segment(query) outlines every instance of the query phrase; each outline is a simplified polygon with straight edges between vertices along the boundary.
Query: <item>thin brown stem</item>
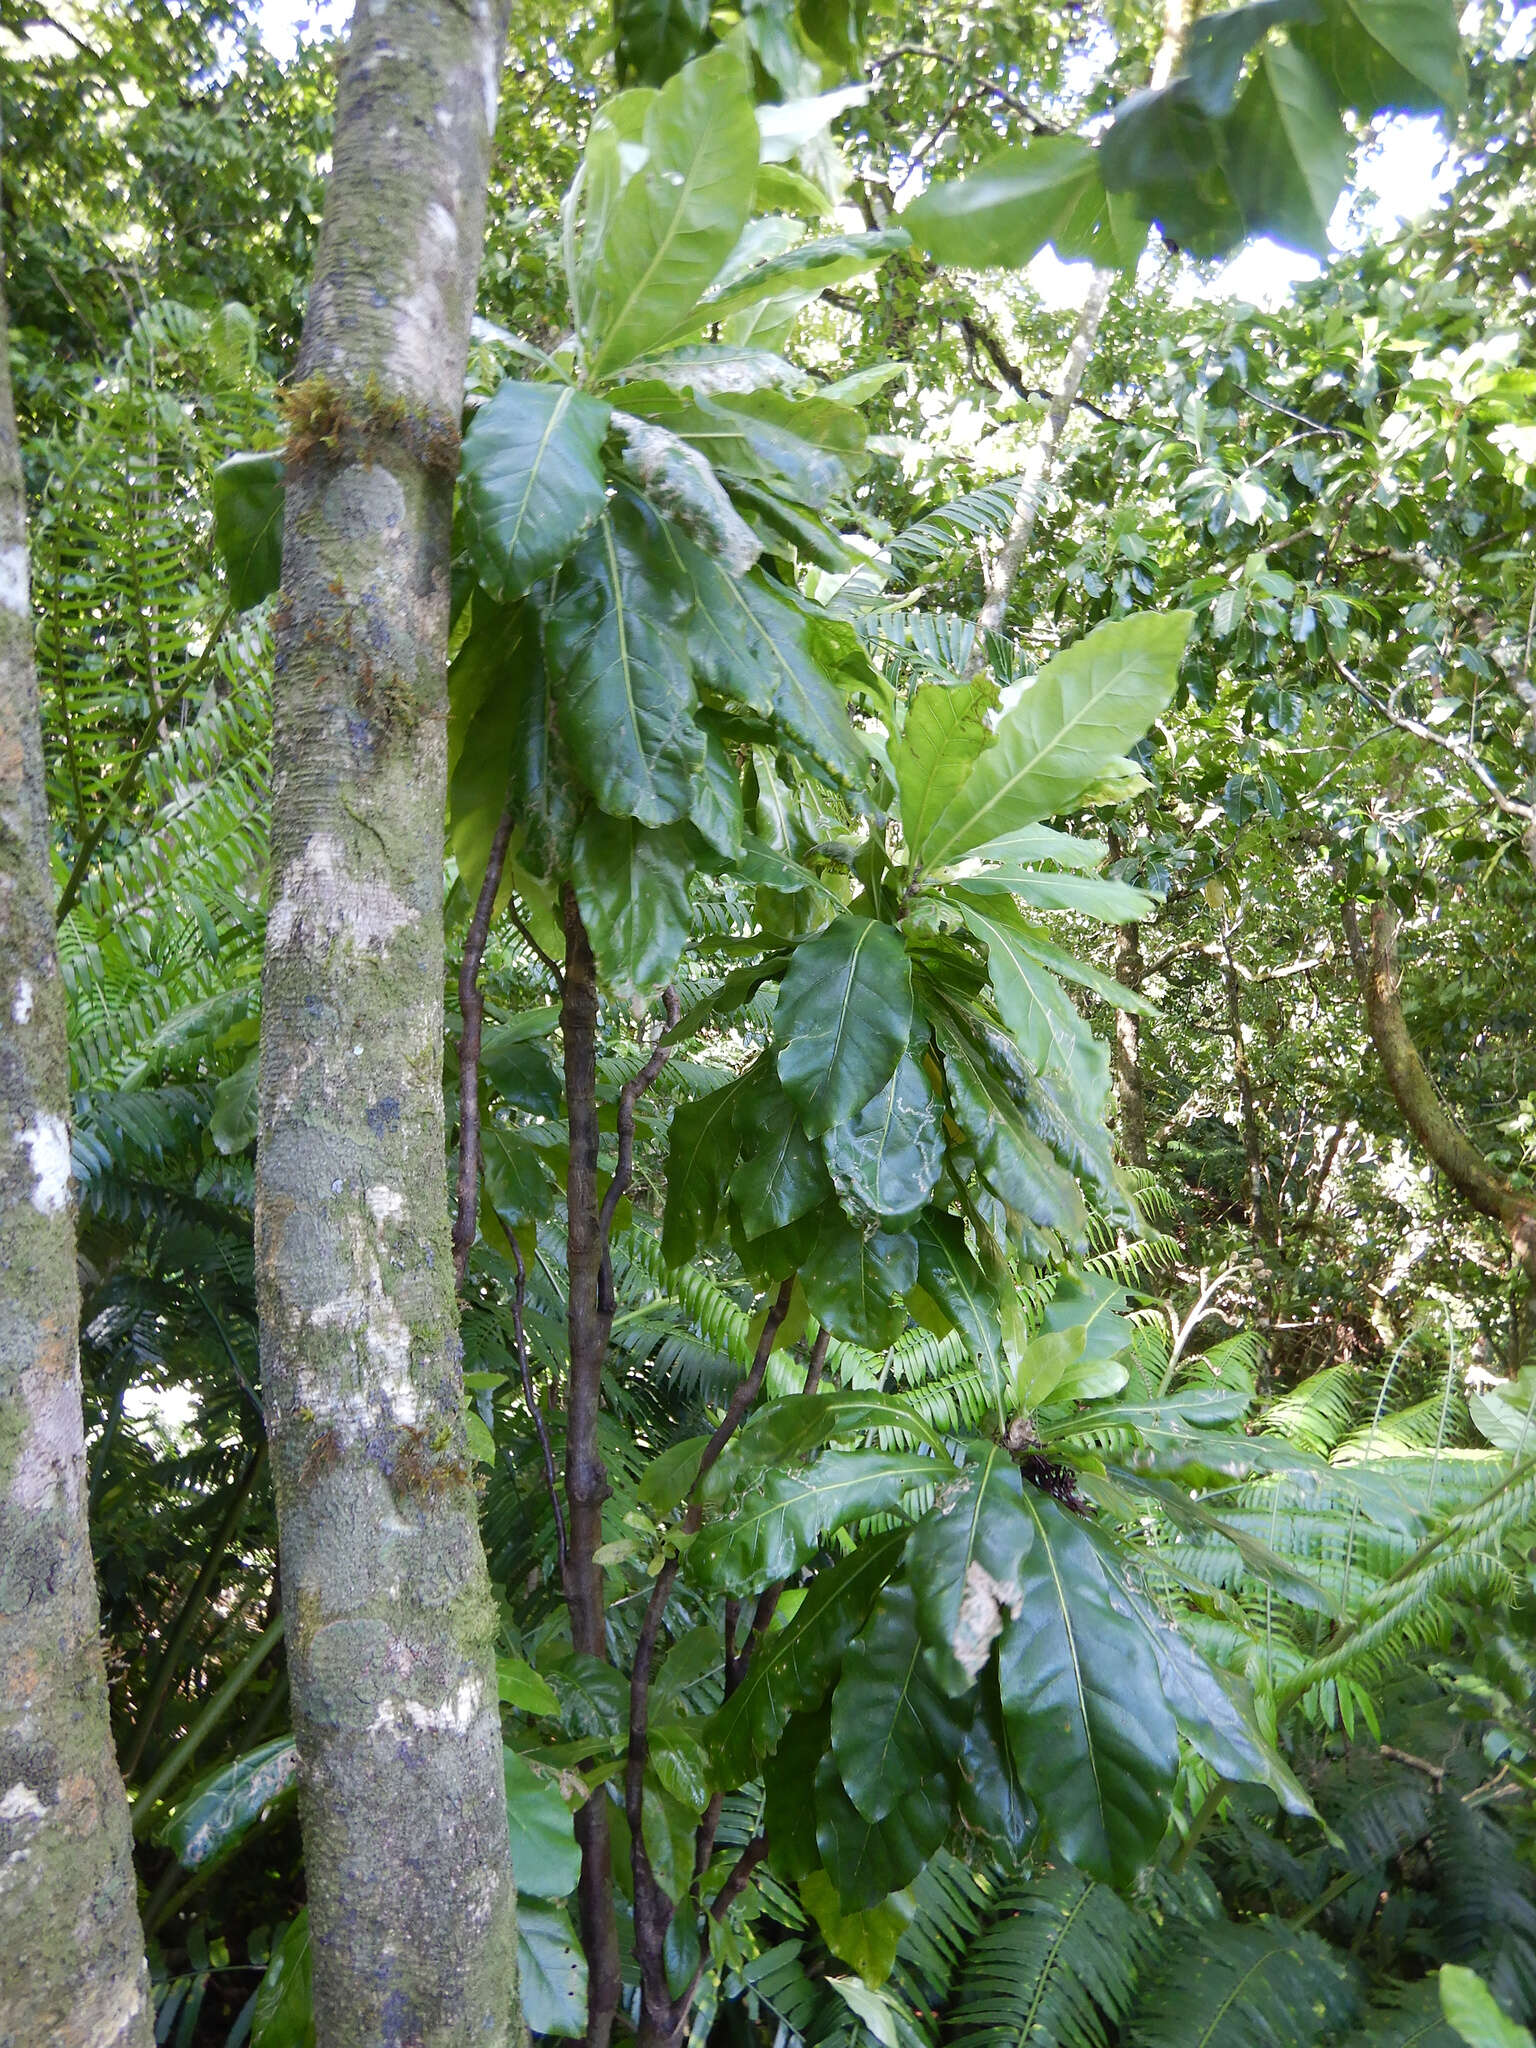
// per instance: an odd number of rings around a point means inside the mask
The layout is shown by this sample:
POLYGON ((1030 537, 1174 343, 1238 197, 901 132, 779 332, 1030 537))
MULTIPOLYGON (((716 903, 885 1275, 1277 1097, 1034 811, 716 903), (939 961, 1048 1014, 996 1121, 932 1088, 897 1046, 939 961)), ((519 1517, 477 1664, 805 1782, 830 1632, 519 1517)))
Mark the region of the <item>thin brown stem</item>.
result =
POLYGON ((485 1003, 478 979, 514 822, 510 806, 502 811, 493 835, 486 868, 466 938, 458 979, 458 993, 462 1024, 459 1046, 459 1142, 455 1219, 451 1236, 457 1286, 462 1291, 469 1252, 476 1236, 481 1160, 478 1080, 485 1003))
POLYGON ((524 1318, 526 1295, 526 1268, 521 1249, 514 1235, 509 1234, 516 1275, 513 1303, 514 1335, 521 1382, 526 1405, 538 1437, 546 1484, 555 1522, 558 1562, 563 1574, 567 1553, 566 1525, 550 1440, 542 1408, 536 1398, 532 1383, 524 1318))
POLYGON ((633 1179, 636 1109, 640 1099, 654 1083, 673 1052, 664 1035, 678 1024, 682 1010, 674 987, 669 984, 662 994, 666 1024, 643 1067, 621 1090, 616 1116, 618 1155, 615 1172, 602 1201, 598 1221, 601 1256, 599 1291, 602 1308, 611 1317, 615 1306, 611 1265, 611 1235, 614 1216, 633 1179))

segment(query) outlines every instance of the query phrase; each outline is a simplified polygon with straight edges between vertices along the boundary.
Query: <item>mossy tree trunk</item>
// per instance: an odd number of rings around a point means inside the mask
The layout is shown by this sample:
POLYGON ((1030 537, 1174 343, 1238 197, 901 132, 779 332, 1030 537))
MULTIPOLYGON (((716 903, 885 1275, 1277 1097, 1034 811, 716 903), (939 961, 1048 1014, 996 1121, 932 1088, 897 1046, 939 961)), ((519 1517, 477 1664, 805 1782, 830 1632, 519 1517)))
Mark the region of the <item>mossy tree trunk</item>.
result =
POLYGON ((368 0, 357 8, 340 73, 333 164, 297 375, 292 385, 282 588, 275 617, 272 883, 263 995, 256 1245, 264 1395, 278 1512, 320 2041, 328 2048, 492 2048, 517 2036, 515 1923, 493 1651, 494 1618, 466 1446, 444 1153, 442 875, 451 507, 468 339, 481 246, 507 0, 368 0))
POLYGON ((70 1187, 69 1078, 64 989, 56 954, 40 723, 29 608, 24 492, 11 396, 4 301, 0 298, 0 1059, 0 2048, 150 2048, 152 2017, 123 1786, 113 1752, 86 1507, 86 1466, 78 1354, 79 1303, 70 1187))

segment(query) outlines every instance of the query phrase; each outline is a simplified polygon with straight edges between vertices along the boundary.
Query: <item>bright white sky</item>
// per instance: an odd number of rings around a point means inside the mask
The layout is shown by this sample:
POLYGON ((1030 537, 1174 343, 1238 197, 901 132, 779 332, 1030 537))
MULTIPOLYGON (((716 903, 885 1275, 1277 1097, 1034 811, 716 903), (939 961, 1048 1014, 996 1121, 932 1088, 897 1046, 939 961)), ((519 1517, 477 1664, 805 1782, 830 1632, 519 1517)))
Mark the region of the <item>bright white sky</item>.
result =
MULTIPOLYGON (((1417 218, 1434 204, 1444 186, 1438 174, 1443 139, 1436 120, 1425 117, 1399 117, 1384 124, 1377 142, 1358 164, 1357 184, 1376 196, 1365 212, 1368 228, 1375 233, 1390 233, 1397 224, 1417 218)), ((1295 283, 1319 275, 1318 261, 1262 239, 1247 246, 1201 290, 1203 295, 1238 297, 1270 310, 1279 306, 1295 283)), ((282 59, 291 56, 300 37, 343 28, 350 12, 350 0, 264 0, 260 10, 261 35, 267 48, 282 59)), ((1049 306, 1080 304, 1091 272, 1086 264, 1065 265, 1047 248, 1029 267, 1030 278, 1049 306)), ((1335 246, 1346 246, 1351 238, 1347 202, 1342 202, 1332 224, 1335 246)))

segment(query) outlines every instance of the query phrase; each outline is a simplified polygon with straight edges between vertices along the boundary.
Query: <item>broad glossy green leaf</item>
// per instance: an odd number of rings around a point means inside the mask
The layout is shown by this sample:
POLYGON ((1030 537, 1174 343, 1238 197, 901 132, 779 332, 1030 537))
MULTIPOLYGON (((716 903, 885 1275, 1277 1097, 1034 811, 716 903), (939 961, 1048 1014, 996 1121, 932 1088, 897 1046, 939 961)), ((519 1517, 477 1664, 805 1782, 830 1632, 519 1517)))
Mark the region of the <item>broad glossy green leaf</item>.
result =
POLYGON ((704 549, 719 558, 728 572, 740 576, 753 566, 763 549, 751 527, 743 520, 705 455, 667 428, 623 412, 614 413, 614 423, 623 440, 625 470, 646 498, 704 549))
POLYGON ((283 1735, 205 1773, 177 1803, 173 1815, 158 1829, 155 1839, 172 1850, 179 1865, 191 1871, 234 1845, 261 1819, 265 1811, 294 1791, 298 1758, 291 1736, 283 1735))
POLYGON ((847 1652, 832 1700, 831 1737, 840 1777, 853 1805, 866 1820, 882 1821, 902 1802, 912 1784, 947 1770, 958 1750, 967 1716, 934 1683, 917 1623, 914 1596, 909 1584, 892 1583, 882 1592, 866 1624, 847 1652))
POLYGON ((580 1874, 580 1852, 575 1841, 572 1816, 556 1785, 537 1774, 520 1754, 504 1747, 504 1769, 513 1870, 519 1897, 561 1898, 574 1889, 580 1874))
POLYGON ((512 1025, 494 1027, 485 1033, 481 1049, 480 1072, 500 1100, 533 1116, 551 1119, 559 1117, 562 1099, 562 1080, 545 1048, 512 1025))
POLYGON ((812 1556, 825 1535, 864 1518, 896 1512, 912 1488, 935 1483, 949 1471, 948 1462, 910 1453, 851 1450, 827 1452, 803 1471, 769 1473, 752 1486, 731 1513, 706 1524, 688 1552, 687 1572, 707 1589, 736 1594, 752 1593, 800 1568, 812 1556))
POLYGON ((662 1236, 663 1255, 670 1266, 685 1266, 715 1234, 737 1150, 732 1115, 747 1081, 744 1075, 697 1099, 679 1103, 672 1114, 665 1179, 666 1197, 662 1236))
POLYGON ((515 842, 522 866, 536 878, 548 881, 568 859, 577 806, 570 762, 559 729, 539 636, 539 621, 531 603, 500 607, 482 592, 475 597, 469 631, 449 669, 450 715, 449 832, 461 879, 471 896, 477 895, 501 811, 510 805, 517 823, 515 842))
POLYGON ((911 1226, 919 1251, 919 1283, 951 1322, 966 1335, 990 1396, 996 1401, 1002 1384, 1002 1337, 998 1294, 966 1245, 964 1226, 960 1218, 930 1211, 911 1226))
POLYGON ((508 381, 475 414, 465 436, 461 460, 462 506, 468 547, 482 585, 493 597, 504 601, 519 598, 558 567, 604 507, 606 488, 600 453, 612 410, 607 402, 562 384, 508 381))
POLYGON ((786 541, 800 561, 811 562, 836 574, 846 573, 854 564, 854 556, 827 521, 770 488, 739 479, 734 484, 733 496, 769 553, 784 558, 786 541))
POLYGON ((911 1892, 902 1891, 863 1911, 845 1913, 830 1878, 819 1868, 802 1879, 798 1887, 800 1902, 809 1910, 830 1952, 857 1972, 855 1980, 833 1976, 827 1979, 886 2048, 900 2048, 899 2036, 891 2009, 874 1999, 870 1988, 884 1984, 893 1970, 900 1940, 916 1914, 916 1904, 911 1892))
POLYGON ((907 1788, 905 1795, 882 1821, 868 1821, 854 1806, 843 1787, 835 1757, 830 1752, 823 1757, 815 1775, 816 1844, 824 1866, 845 1911, 866 1911, 911 1882, 941 1845, 949 1827, 953 1801, 948 1775, 939 1772, 907 1788))
POLYGON ((1508 2018, 1482 1979, 1471 1968, 1443 1963, 1438 1973, 1438 1991, 1442 2014, 1468 2048, 1534 2048, 1530 2030, 1508 2018))
POLYGON ((692 783, 704 761, 705 733, 697 718, 684 625, 692 598, 678 586, 657 516, 639 500, 621 493, 563 569, 544 621, 545 657, 556 688, 557 715, 572 759, 605 812, 656 827, 685 816, 692 804, 692 783))
POLYGON ((708 1801, 710 1790, 708 1753, 695 1727, 679 1722, 653 1722, 650 1732, 650 1762, 657 1778, 670 1798, 695 1816, 701 1813, 708 1801))
POLYGON ((740 779, 734 756, 713 724, 705 717, 706 751, 703 766, 695 787, 689 818, 697 830, 722 859, 732 863, 741 856, 744 834, 744 805, 740 779))
POLYGON ((1038 1071, 1057 1070, 1069 1081, 1086 1115, 1101 1117, 1108 1100, 1110 1085, 1108 1053, 1056 980, 1027 950, 1017 926, 1020 921, 1001 906, 983 908, 968 900, 962 905, 966 923, 987 948, 992 987, 998 1008, 1025 1059, 1038 1071))
POLYGON ((922 1067, 906 1052, 886 1085, 855 1116, 825 1132, 821 1140, 828 1172, 843 1206, 859 1220, 908 1220, 924 1209, 943 1171, 945 1152, 939 1108, 922 1067))
POLYGON ((587 2012, 587 1972, 585 1959, 565 1910, 551 1904, 523 1904, 520 1899, 517 1912, 519 1988, 526 2023, 533 2032, 568 2038, 580 2037, 585 2031, 587 2012))
POLYGON ((973 763, 990 740, 989 714, 997 706, 997 688, 988 676, 966 684, 923 683, 914 692, 900 737, 891 750, 900 797, 902 834, 916 864, 924 864, 930 830, 963 783, 973 763))
POLYGON ((313 2004, 313 1968, 306 1906, 292 1919, 276 1943, 256 1994, 250 2036, 251 2048, 315 2048, 316 2038, 313 2004))
POLYGON ((1056 873, 1009 864, 990 868, 966 878, 966 891, 985 896, 1010 895, 1036 909, 1065 912, 1115 924, 1140 922, 1150 916, 1156 908, 1154 899, 1145 892, 1108 878, 1085 874, 1056 873))
POLYGON ((1326 258, 1330 250, 1328 222, 1347 178, 1351 145, 1335 101, 1322 75, 1302 52, 1289 43, 1277 43, 1267 49, 1226 128, 1226 174, 1250 233, 1263 234, 1311 254, 1326 258))
POLYGON ((1221 127, 1201 110, 1197 88, 1188 77, 1179 77, 1166 87, 1135 93, 1122 102, 1100 141, 1100 164, 1106 188, 1130 198, 1163 227, 1165 233, 1195 255, 1213 255, 1233 246, 1243 238, 1243 216, 1228 184, 1221 158, 1221 127))
POLYGON ((792 1713, 806 1713, 821 1704, 848 1645, 861 1628, 880 1590, 898 1564, 908 1533, 899 1528, 863 1541, 851 1555, 817 1573, 802 1604, 785 1626, 770 1633, 755 1653, 743 1682, 711 1719, 709 1747, 717 1790, 731 1789, 756 1775, 758 1759, 774 1751, 792 1713))
POLYGON ((1214 119, 1231 111, 1243 65, 1250 50, 1274 28, 1295 22, 1316 23, 1324 19, 1320 0, 1251 0, 1246 4, 1212 14, 1194 23, 1188 35, 1182 67, 1199 111, 1214 119))
POLYGON ((731 252, 748 218, 758 168, 759 140, 745 65, 734 47, 722 46, 676 74, 646 107, 642 137, 648 155, 615 202, 593 264, 589 327, 590 368, 594 376, 605 376, 662 343, 697 302, 731 252))
POLYGON ((1138 238, 1127 208, 1112 213, 1094 146, 1075 136, 1046 136, 993 158, 975 174, 955 182, 932 182, 901 216, 917 243, 940 262, 977 269, 995 266, 1022 267, 1049 241, 1064 259, 1089 258, 1105 269, 1136 260, 1145 232, 1138 238))
POLYGON ((786 1091, 799 1108, 806 1130, 817 1136, 859 1111, 890 1080, 907 1049, 913 1017, 911 972, 901 940, 894 928, 845 912, 817 935, 798 946, 781 986, 774 1022, 777 1069, 786 1091))
POLYGON ((1047 862, 1057 867, 1082 871, 1095 870, 1109 858, 1108 844, 1101 840, 1082 838, 1039 824, 1031 824, 1003 834, 970 850, 955 873, 972 874, 972 863, 995 862, 1006 866, 1047 862))
POLYGON ((1299 27, 1292 38, 1320 66, 1343 105, 1366 116, 1387 109, 1428 111, 1461 105, 1466 93, 1466 73, 1460 45, 1458 8, 1452 0, 1323 0, 1324 21, 1317 27, 1299 27))
POLYGON ((239 611, 249 610, 279 588, 281 577, 282 536, 285 499, 285 468, 281 451, 245 452, 230 455, 214 469, 212 484, 214 543, 225 567, 231 601, 239 611))
POLYGON ((545 1168, 540 1152, 520 1135, 497 1124, 483 1125, 481 1134, 484 1177, 484 1197, 507 1230, 544 1219, 552 1213, 556 1189, 545 1168))
POLYGON ((704 457, 716 472, 785 491, 799 502, 820 509, 867 467, 864 424, 855 410, 816 395, 802 396, 775 389, 705 391, 647 379, 624 387, 627 409, 678 437, 704 457))
POLYGON ((695 863, 685 831, 676 825, 651 830, 629 818, 614 818, 590 809, 577 830, 572 856, 571 879, 601 976, 621 997, 654 989, 668 982, 688 941, 690 929, 688 878, 695 863))
POLYGON ((907 1322, 903 1297, 917 1280, 917 1245, 911 1234, 878 1230, 867 1237, 835 1208, 822 1213, 812 1244, 802 1260, 800 1275, 808 1305, 820 1324, 836 1336, 878 1351, 896 1342, 907 1322))
POLYGON ((785 1226, 819 1206, 832 1190, 819 1145, 807 1135, 788 1096, 778 1092, 764 1103, 746 1097, 738 1114, 738 1125, 747 1124, 746 1141, 752 1149, 730 1179, 730 1195, 739 1210, 743 1228, 750 1238, 785 1226))
POLYGON ((1061 1168, 1044 1142, 1025 1124, 1019 1110, 983 1059, 947 1031, 942 1037, 946 1079, 956 1118, 973 1147, 980 1175, 999 1200, 1030 1223, 1078 1238, 1086 1226, 1086 1209, 1075 1181, 1061 1168))
POLYGON ((767 1403, 750 1414, 702 1486, 701 1497, 708 1501, 719 1499, 747 1481, 754 1472, 799 1461, 826 1444, 880 1429, 904 1433, 944 1455, 944 1443, 903 1400, 836 1388, 806 1394, 788 1395, 767 1403))
POLYGON ((1122 1886, 1154 1855, 1167 1826, 1178 1757, 1176 1726, 1163 1694, 1156 1658, 1143 1626, 1125 1607, 1100 1549, 1073 1517, 1043 1495, 1027 1488, 1025 1506, 1036 1522, 1036 1539, 1020 1565, 1021 1612, 1004 1627, 999 1650, 999 1680, 1003 1711, 1021 1781, 1059 1853, 1102 1881, 1122 1886))
POLYGON ((963 1695, 976 1683, 1006 1622, 1021 1613, 1023 1598, 1019 1567, 1035 1541, 1036 1525, 1024 1502, 1024 1483, 1007 1453, 997 1444, 970 1446, 974 1461, 941 1488, 934 1504, 912 1532, 906 1552, 906 1573, 916 1593, 916 1623, 928 1648, 927 1661, 938 1683, 951 1696, 963 1695))
POLYGON ((616 67, 621 85, 633 81, 643 86, 659 87, 703 50, 709 35, 709 0, 620 0, 614 11, 616 33, 616 67))
POLYGON ((1092 1363, 1114 1359, 1130 1348, 1135 1331, 1124 1315, 1129 1303, 1125 1290, 1104 1275, 1083 1271, 1063 1273, 1058 1277, 1054 1294, 1041 1315, 1040 1329, 1055 1333, 1081 1328, 1083 1334, 1082 1361, 1092 1363))
MULTIPOLYGON (((1045 930, 1020 919, 1017 929, 1018 942, 1031 957, 1062 979, 1078 983, 1118 1008, 1154 1018, 1161 1014, 1150 1000, 1055 944, 1045 930)), ((994 911, 996 906, 983 906, 994 911)))
POLYGON ((1103 624, 1047 663, 1000 722, 992 744, 981 753, 966 780, 934 826, 927 850, 930 864, 939 865, 1005 833, 1063 811, 1097 778, 1107 761, 1138 739, 1171 698, 1193 614, 1186 611, 1139 616, 1103 624))
POLYGON ((827 289, 873 270, 891 254, 909 245, 910 238, 904 228, 890 228, 865 234, 837 235, 799 243, 759 264, 703 302, 668 338, 676 341, 769 298, 793 294, 803 303, 827 289))
POLYGON ((957 1759, 957 1805, 966 1825, 979 1835, 1000 1845, 1012 1859, 1027 1846, 1039 1827, 1036 1812, 1019 1785, 1011 1763, 994 1671, 985 1672, 977 1688, 975 1711, 963 1739, 957 1759))

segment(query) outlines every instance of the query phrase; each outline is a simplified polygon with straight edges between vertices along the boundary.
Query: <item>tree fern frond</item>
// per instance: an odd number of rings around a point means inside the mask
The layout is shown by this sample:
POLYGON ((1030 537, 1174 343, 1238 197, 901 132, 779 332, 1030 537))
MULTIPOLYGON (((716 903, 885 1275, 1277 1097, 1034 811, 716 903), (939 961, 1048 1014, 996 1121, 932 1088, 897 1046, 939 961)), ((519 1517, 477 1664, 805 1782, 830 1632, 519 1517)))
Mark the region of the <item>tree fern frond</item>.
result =
POLYGON ((1179 1926, 1130 2014, 1123 2035, 1125 2048, 1310 2048, 1349 2022, 1358 2000, 1352 1971, 1323 1940, 1307 1932, 1292 1931, 1271 1920, 1238 1925, 1222 1922, 1179 1926))
POLYGON ((957 1989, 953 2019, 955 2048, 1103 2048, 1132 2002, 1138 1964, 1149 1944, 1146 1925, 1112 1890, 1076 1873, 1062 1871, 1020 1884, 1006 1893, 997 1917, 967 1959, 957 1989))
POLYGON ((973 547, 977 539, 998 537, 1007 533, 1014 517, 1021 478, 1014 476, 978 488, 935 509, 897 535, 888 546, 894 569, 908 580, 921 571, 947 560, 962 548, 973 547))

